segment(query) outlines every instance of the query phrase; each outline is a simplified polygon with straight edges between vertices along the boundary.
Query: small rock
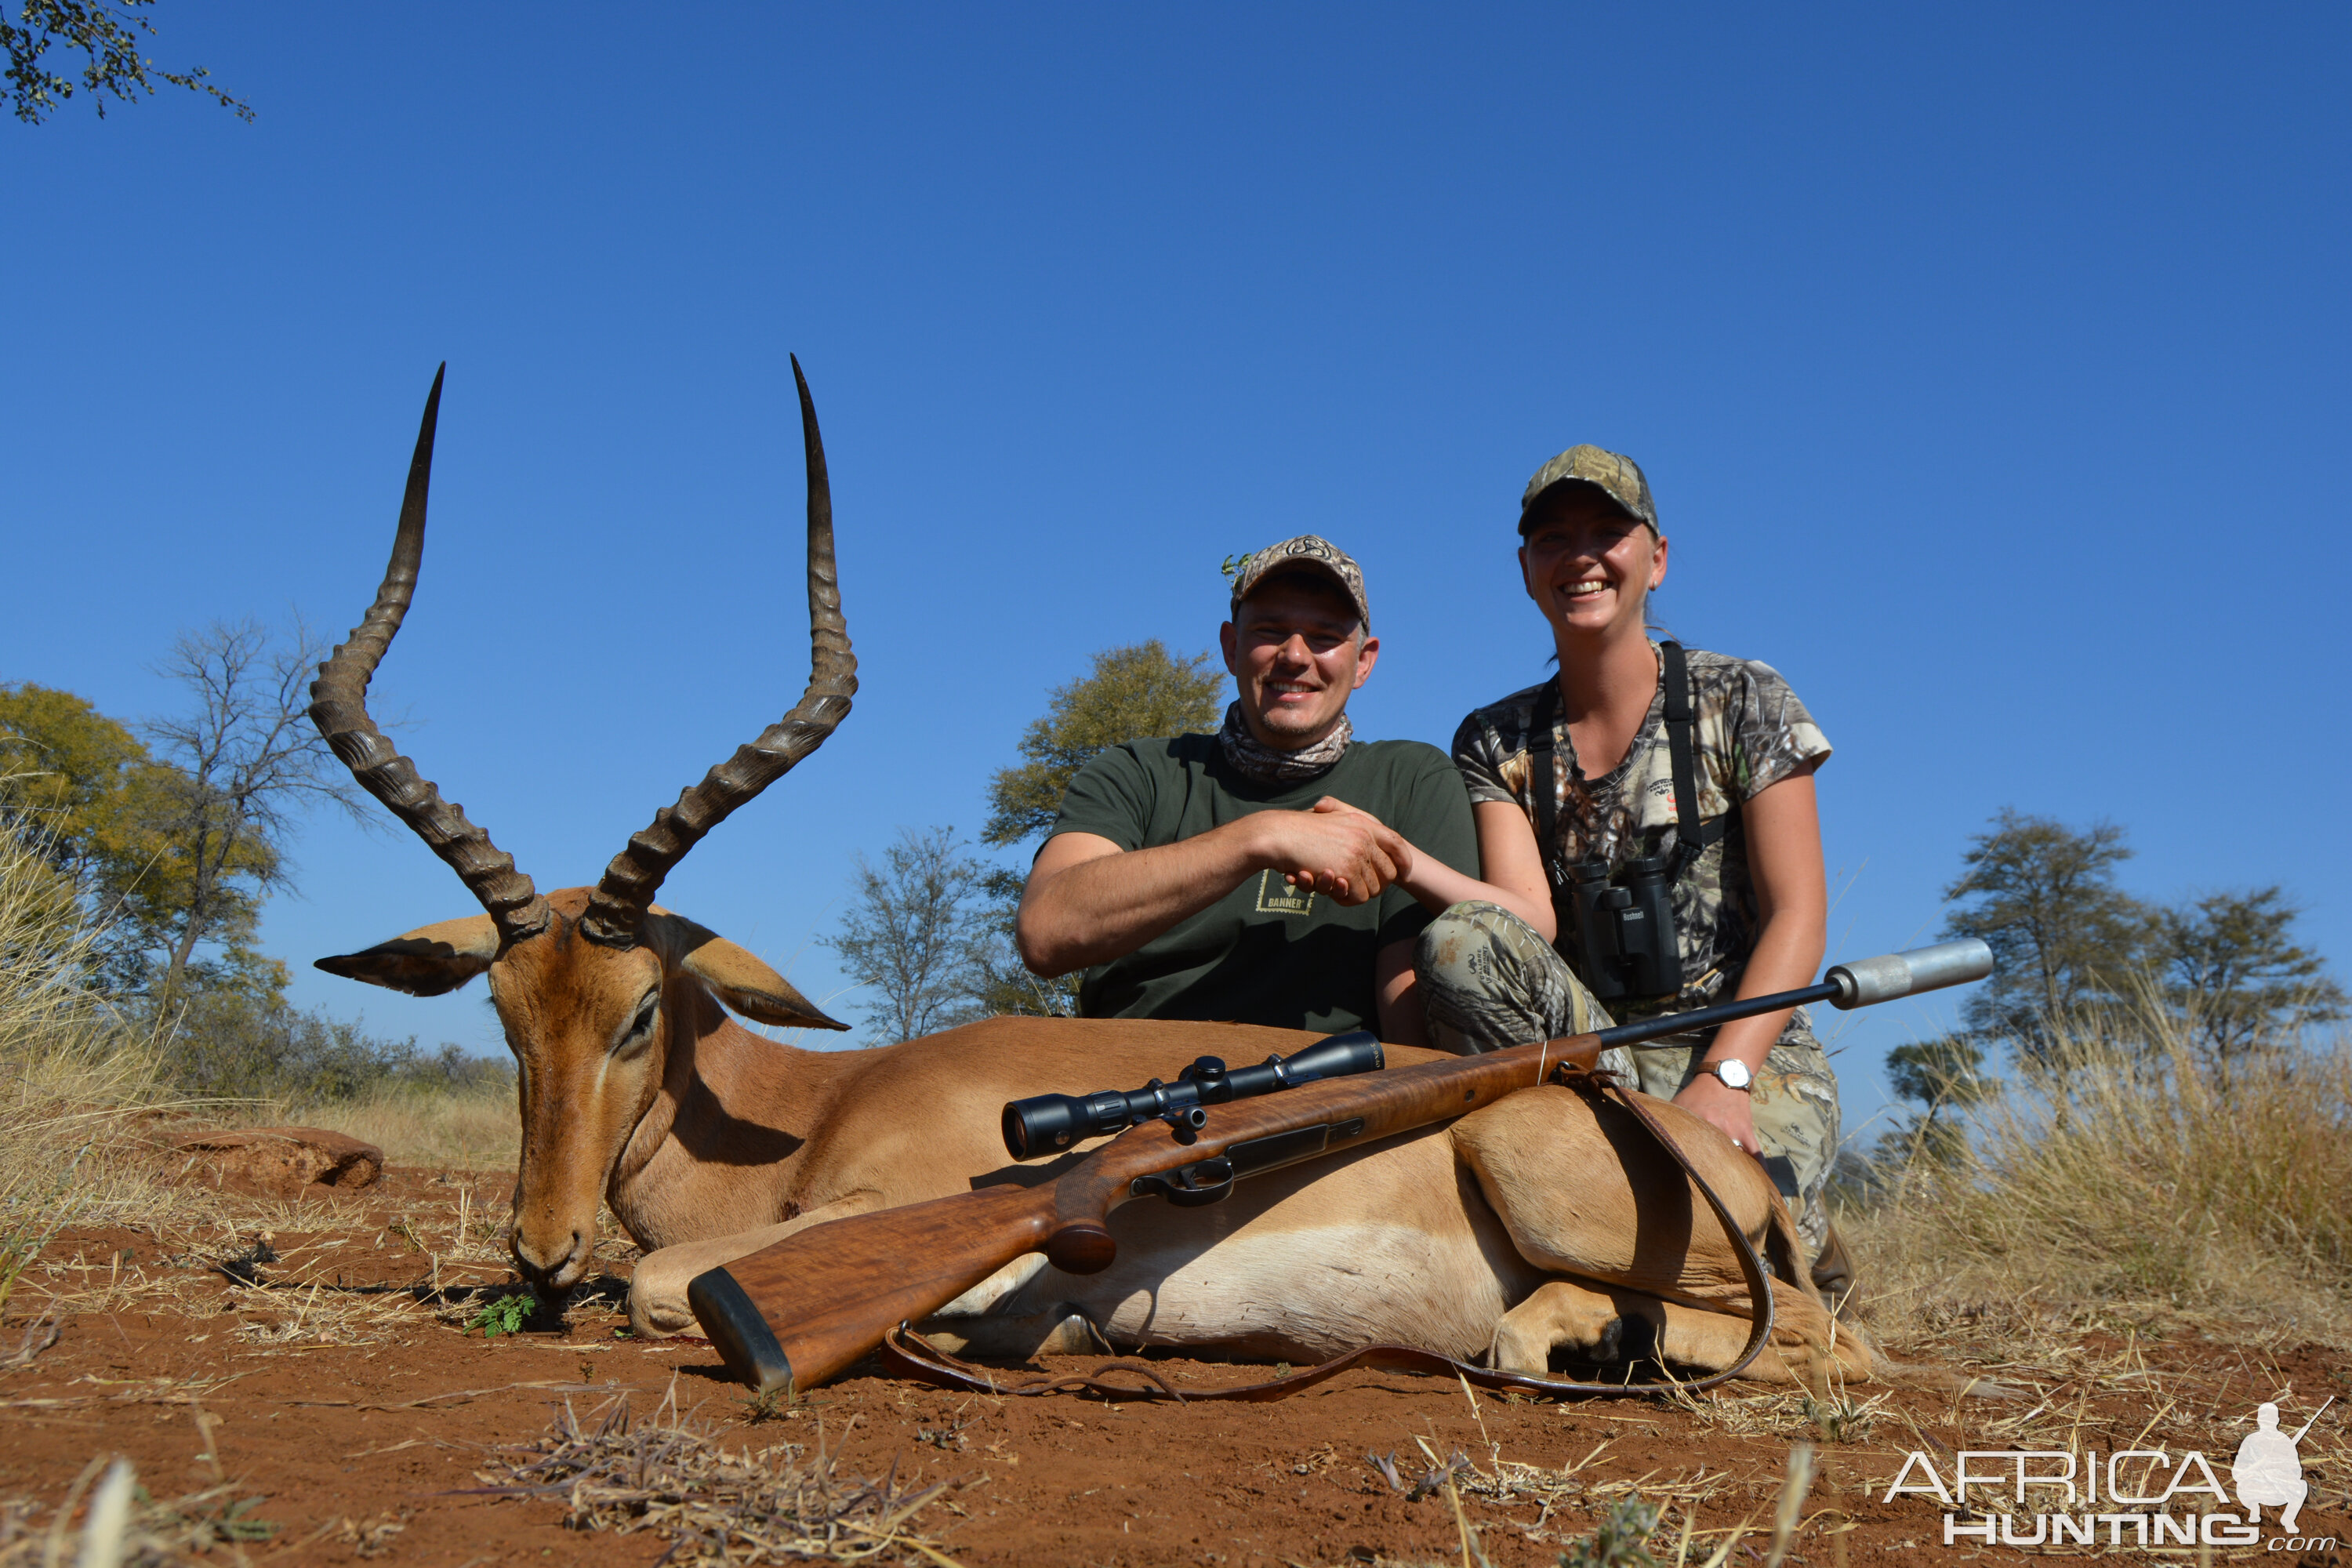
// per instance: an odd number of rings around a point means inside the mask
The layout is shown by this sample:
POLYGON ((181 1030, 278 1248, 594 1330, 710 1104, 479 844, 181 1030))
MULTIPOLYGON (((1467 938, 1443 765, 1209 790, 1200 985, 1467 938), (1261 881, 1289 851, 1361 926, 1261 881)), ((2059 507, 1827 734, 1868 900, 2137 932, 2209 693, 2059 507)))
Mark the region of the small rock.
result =
POLYGON ((306 1127, 275 1127, 185 1134, 172 1141, 173 1150, 196 1156, 214 1176, 215 1185, 253 1191, 263 1195, 293 1197, 311 1184, 353 1189, 368 1187, 379 1179, 385 1161, 378 1147, 336 1131, 306 1127))

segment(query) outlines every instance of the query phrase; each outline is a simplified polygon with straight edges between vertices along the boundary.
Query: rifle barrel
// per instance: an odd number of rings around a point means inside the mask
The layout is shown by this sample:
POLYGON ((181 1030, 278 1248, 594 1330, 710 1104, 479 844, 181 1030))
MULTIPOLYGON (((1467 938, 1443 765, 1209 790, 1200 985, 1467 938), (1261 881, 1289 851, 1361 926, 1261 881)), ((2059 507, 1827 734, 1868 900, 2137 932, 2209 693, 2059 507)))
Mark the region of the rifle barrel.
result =
POLYGON ((1713 1027, 1721 1024, 1825 999, 1843 1011, 1983 978, 1991 973, 1993 959, 1988 943, 1969 938, 1832 966, 1820 983, 1789 991, 1669 1014, 1600 1030, 1597 1037, 1605 1048, 1713 1027))
POLYGON ((1834 1001, 1843 990, 1836 981, 1824 981, 1811 985, 1760 997, 1737 1000, 1679 1013, 1666 1014, 1601 1030, 1593 1037, 1601 1042, 1603 1048, 1637 1044, 1665 1037, 1714 1027, 1717 1025, 1821 1000, 1834 1001))

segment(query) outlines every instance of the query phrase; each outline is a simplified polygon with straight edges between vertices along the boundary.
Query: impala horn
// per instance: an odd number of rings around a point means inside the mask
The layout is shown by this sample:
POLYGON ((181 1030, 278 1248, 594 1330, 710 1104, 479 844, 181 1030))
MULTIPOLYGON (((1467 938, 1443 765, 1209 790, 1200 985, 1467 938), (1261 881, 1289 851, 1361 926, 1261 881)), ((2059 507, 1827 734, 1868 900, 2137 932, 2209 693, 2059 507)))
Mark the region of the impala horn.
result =
POLYGON ((855 661, 840 605, 827 471, 816 416, 797 357, 792 360, 803 418, 808 498, 807 578, 812 644, 811 679, 800 700, 788 713, 661 810, 608 866, 580 922, 583 935, 609 946, 635 944, 640 924, 665 877, 707 833, 819 747, 848 713, 856 687, 855 661))
POLYGON ((367 713, 365 697, 373 675, 404 618, 416 585, 425 526, 429 478, 446 362, 436 374, 422 417, 390 563, 373 605, 345 642, 335 648, 311 688, 310 717, 336 755, 350 768, 357 781, 450 865, 489 913, 503 949, 546 928, 549 910, 528 877, 477 827, 395 749, 367 713))

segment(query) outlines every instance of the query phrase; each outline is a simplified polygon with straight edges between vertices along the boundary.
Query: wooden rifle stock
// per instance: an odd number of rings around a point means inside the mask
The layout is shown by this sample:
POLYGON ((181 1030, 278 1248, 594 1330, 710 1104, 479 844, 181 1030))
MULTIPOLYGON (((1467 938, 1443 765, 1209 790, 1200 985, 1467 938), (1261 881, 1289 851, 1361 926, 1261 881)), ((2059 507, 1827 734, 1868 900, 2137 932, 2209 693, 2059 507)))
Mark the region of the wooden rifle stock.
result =
POLYGON ((1314 1082, 1276 1094, 1214 1106, 1195 1144, 1180 1144, 1164 1121, 1143 1122, 1111 1139, 1059 1176, 1033 1186, 997 1186, 820 1224, 697 1278, 688 1287, 691 1307, 732 1373, 757 1389, 807 1388, 831 1378, 875 1349, 895 1324, 924 1319, 1026 1253, 1043 1252, 1055 1268, 1082 1275, 1108 1268, 1117 1252, 1107 1217, 1131 1198, 1159 1194, 1179 1204, 1215 1202, 1239 1178, 1464 1115, 1541 1081, 1564 1066, 1589 1071, 1613 1038, 1590 1034, 1481 1055, 1314 1082))

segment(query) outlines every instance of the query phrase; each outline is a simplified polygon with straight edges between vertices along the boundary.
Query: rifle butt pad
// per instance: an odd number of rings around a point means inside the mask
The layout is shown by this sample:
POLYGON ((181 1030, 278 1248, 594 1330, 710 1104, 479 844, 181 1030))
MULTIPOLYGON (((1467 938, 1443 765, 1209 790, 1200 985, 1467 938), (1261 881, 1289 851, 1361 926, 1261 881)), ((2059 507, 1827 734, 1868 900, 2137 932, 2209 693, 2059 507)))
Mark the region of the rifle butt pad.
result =
POLYGON ((707 1270, 691 1280, 687 1292, 693 1313, 734 1377, 761 1393, 790 1391, 795 1384, 791 1362, 764 1317, 724 1266, 707 1270))

